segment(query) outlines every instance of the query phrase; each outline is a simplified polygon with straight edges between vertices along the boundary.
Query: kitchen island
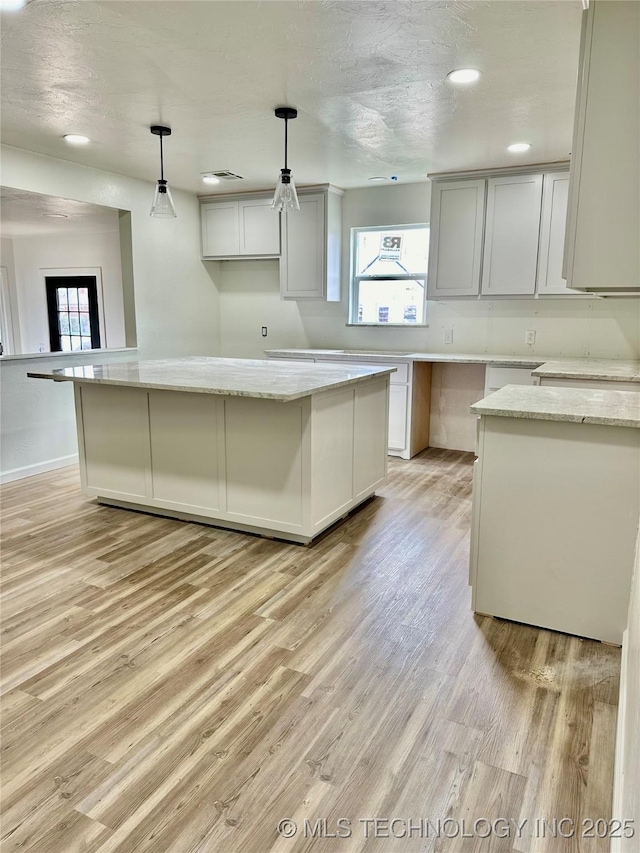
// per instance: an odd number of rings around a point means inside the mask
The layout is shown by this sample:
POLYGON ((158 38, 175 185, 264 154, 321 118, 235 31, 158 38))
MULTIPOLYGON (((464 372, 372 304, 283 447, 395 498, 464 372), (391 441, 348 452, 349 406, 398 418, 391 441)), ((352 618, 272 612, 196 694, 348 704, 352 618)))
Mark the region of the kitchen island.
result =
POLYGON ((185 358, 160 360, 116 362, 30 371, 29 377, 74 383, 81 479, 84 492, 102 503, 306 543, 374 494, 387 475, 386 439, 388 424, 389 376, 394 369, 387 366, 311 365, 254 360, 213 358, 185 358))

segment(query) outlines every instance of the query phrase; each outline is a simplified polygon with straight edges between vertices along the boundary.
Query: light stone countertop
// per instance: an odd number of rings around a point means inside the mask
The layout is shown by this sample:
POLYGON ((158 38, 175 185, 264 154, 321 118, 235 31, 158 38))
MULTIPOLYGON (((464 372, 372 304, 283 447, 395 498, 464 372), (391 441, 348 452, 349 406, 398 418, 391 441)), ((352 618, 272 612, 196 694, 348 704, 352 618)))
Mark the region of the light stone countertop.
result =
POLYGON ((588 379, 610 381, 640 382, 640 360, 590 359, 570 359, 560 361, 552 360, 548 361, 532 372, 535 376, 550 378, 581 379, 588 379))
POLYGON ((640 428, 640 392, 631 391, 603 390, 538 386, 507 385, 471 406, 471 413, 480 415, 546 420, 640 428))
POLYGON ((543 357, 458 353, 440 353, 405 351, 389 351, 329 349, 274 349, 265 351, 266 356, 279 357, 306 357, 349 359, 356 361, 393 363, 395 361, 419 361, 449 363, 476 364, 487 364, 501 366, 532 368, 539 366, 549 359, 543 357))
POLYGON ((421 361, 440 363, 483 364, 497 366, 532 368, 533 375, 550 378, 587 379, 640 382, 640 361, 636 360, 546 357, 530 355, 509 355, 432 352, 346 350, 336 349, 275 349, 265 351, 265 355, 277 357, 305 357, 349 359, 368 362, 421 361))
POLYGON ((328 390, 360 382, 374 376, 388 375, 396 369, 387 367, 294 364, 282 361, 194 357, 175 359, 123 361, 55 368, 39 372, 35 369, 27 373, 28 377, 64 381, 110 385, 268 399, 287 402, 328 390))

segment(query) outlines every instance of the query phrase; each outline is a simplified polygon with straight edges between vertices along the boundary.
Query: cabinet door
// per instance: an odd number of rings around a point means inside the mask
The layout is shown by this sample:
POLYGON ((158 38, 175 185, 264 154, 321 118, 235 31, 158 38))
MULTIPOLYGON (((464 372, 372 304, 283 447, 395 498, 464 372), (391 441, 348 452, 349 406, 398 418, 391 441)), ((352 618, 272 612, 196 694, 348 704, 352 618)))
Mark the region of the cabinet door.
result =
POLYGON ((202 240, 202 254, 204 258, 238 256, 240 251, 238 208, 238 201, 203 204, 201 210, 202 240))
POLYGON ((404 451, 407 445, 407 416, 408 386, 404 385, 390 385, 389 404, 389 423, 388 446, 390 450, 404 451))
POLYGON ((283 216, 282 236, 283 240, 280 270, 282 298, 324 298, 324 292, 326 251, 325 224, 325 199, 323 193, 299 196, 300 211, 295 211, 283 216))
POLYGON ((259 255, 280 255, 280 214, 272 209, 270 199, 248 199, 239 202, 239 222, 240 254, 252 256, 259 255))
POLYGON ((585 49, 580 72, 581 87, 577 110, 571 169, 571 192, 567 249, 567 284, 577 289, 602 293, 629 290, 637 292, 640 287, 640 162, 638 155, 640 144, 640 3, 593 0, 584 14, 585 49))
POLYGON ((428 295, 431 300, 444 297, 477 295, 479 291, 482 253, 482 241, 485 207, 485 179, 452 182, 434 183, 432 193, 428 295))
POLYGON ((542 174, 535 175, 503 176, 488 179, 487 208, 482 278, 482 295, 531 295, 535 293, 542 193, 542 174))
POLYGON ((538 263, 538 294, 543 295, 551 294, 562 295, 577 294, 568 288, 562 272, 568 199, 569 185, 569 172, 559 173, 549 173, 544 176, 543 185, 542 215, 540 237, 540 247, 538 263))

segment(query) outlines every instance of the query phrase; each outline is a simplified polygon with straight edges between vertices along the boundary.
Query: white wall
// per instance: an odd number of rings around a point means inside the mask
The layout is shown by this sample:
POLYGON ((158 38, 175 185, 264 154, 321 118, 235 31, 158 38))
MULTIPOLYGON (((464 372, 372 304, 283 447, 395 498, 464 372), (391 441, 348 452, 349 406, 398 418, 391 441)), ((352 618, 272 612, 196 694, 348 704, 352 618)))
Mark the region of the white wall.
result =
MULTIPOLYGON (((89 202, 131 211, 133 268, 138 349, 141 357, 152 357, 218 354, 220 322, 217 282, 218 264, 203 264, 200 259, 199 203, 195 195, 179 191, 173 192, 178 215, 175 220, 152 220, 149 213, 154 188, 150 183, 87 167, 2 145, 0 185, 89 202)), ((75 445, 75 421, 70 388, 60 385, 26 378, 26 373, 36 362, 27 359, 2 362, 2 407, 0 472, 14 471, 33 472, 50 460, 64 458, 75 445)), ((101 360, 123 357, 107 354, 101 360)))
POLYGON ((104 311, 104 323, 102 347, 125 347, 125 335, 120 244, 117 211, 113 211, 115 231, 100 233, 88 233, 50 236, 35 236, 12 239, 18 304, 18 312, 23 353, 30 353, 49 350, 49 334, 44 276, 45 269, 82 268, 101 268, 102 296, 104 311))
POLYGON ((469 300, 428 302, 427 328, 404 329, 347 327, 348 307, 349 236, 351 226, 404 224, 429 221, 430 182, 422 183, 348 190, 343 199, 343 283, 341 303, 286 303, 279 300, 278 261, 235 261, 222 263, 220 276, 222 337, 220 354, 259 357, 265 348, 292 347, 298 346, 400 350, 444 351, 552 356, 635 358, 640 357, 640 299, 602 299, 586 297, 483 301, 469 300), (453 346, 443 344, 444 328, 454 329, 453 346), (536 330, 536 343, 531 347, 524 342, 526 330, 536 330), (261 325, 270 327, 267 339, 260 338, 261 325))

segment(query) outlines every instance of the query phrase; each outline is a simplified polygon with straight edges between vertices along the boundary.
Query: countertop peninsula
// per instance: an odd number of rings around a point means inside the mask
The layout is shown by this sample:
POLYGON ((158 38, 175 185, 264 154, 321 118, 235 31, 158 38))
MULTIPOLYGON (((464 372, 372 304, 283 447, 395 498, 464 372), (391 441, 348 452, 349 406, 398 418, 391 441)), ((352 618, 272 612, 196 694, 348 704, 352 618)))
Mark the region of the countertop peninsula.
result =
POLYGON ((509 417, 526 419, 547 420, 640 428, 640 391, 601 390, 536 386, 507 385, 471 406, 471 412, 476 415, 509 417))

